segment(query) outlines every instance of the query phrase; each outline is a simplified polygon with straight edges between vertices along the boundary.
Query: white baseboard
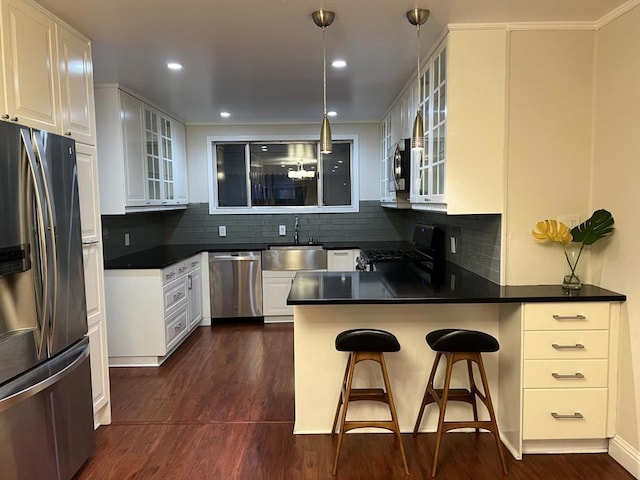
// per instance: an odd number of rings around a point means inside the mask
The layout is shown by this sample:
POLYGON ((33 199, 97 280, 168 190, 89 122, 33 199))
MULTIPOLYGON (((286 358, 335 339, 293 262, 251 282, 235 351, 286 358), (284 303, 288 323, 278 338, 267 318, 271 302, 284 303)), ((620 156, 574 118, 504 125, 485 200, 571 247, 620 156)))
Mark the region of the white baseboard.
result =
POLYGON ((625 441, 619 437, 617 435, 609 441, 609 455, 633 475, 636 479, 640 478, 640 451, 634 448, 625 441))
POLYGON ((264 323, 292 323, 293 321, 293 316, 265 316, 264 319, 264 323))

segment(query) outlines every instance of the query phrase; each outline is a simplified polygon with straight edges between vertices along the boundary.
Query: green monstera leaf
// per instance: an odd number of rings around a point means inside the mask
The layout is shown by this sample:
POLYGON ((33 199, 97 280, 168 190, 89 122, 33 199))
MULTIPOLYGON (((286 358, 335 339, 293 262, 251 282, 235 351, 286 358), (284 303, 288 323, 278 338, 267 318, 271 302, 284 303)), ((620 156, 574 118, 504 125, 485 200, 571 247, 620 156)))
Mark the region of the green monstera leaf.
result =
POLYGON ((571 234, 574 242, 581 242, 585 245, 591 245, 597 241, 608 236, 614 232, 614 219, 612 215, 608 210, 601 209, 594 212, 591 217, 584 222, 578 225, 571 230, 571 234))

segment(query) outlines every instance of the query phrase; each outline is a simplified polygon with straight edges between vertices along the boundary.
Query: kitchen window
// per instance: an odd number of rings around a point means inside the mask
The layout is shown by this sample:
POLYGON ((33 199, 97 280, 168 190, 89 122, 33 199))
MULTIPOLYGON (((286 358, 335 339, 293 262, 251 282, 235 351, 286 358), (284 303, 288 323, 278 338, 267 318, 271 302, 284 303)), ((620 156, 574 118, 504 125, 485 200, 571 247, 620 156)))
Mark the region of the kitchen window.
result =
POLYGON ((332 154, 320 154, 319 142, 303 139, 285 141, 261 138, 241 141, 224 138, 210 138, 210 213, 283 213, 302 212, 333 213, 358 211, 357 184, 355 162, 357 147, 357 138, 334 139, 332 154))

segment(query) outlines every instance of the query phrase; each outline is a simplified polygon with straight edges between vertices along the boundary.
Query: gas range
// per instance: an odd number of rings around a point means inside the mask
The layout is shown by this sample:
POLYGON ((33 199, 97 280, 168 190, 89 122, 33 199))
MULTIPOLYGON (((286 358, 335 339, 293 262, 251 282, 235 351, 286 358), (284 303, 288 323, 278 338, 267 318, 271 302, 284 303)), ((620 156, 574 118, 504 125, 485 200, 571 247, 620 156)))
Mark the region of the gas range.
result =
POLYGON ((418 224, 414 228, 413 244, 415 248, 387 249, 362 249, 360 255, 356 260, 356 270, 363 271, 372 271, 379 270, 382 264, 399 263, 412 264, 423 270, 432 271, 438 268, 444 260, 444 238, 443 231, 435 226, 418 224))

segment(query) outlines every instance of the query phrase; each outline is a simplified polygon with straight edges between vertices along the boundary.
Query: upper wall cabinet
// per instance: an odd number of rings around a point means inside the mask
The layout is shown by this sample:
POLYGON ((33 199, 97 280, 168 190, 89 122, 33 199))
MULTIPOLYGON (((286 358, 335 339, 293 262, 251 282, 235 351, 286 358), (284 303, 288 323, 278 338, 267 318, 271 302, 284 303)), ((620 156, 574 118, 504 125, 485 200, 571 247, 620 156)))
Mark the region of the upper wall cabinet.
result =
POLYGON ((95 145, 95 134, 92 60, 90 43, 62 25, 57 25, 57 35, 58 57, 60 72, 61 111, 61 126, 63 134, 70 136, 78 142, 90 145, 95 145))
POLYGON ((61 133, 58 91, 58 82, 56 38, 56 28, 54 20, 39 8, 20 0, 2 0, 1 4, 2 41, 3 45, 4 85, 5 102, 1 115, 3 119, 21 123, 40 129, 61 133))
POLYGON ((95 146, 95 141, 92 63, 90 42, 85 38, 62 23, 55 20, 49 13, 32 3, 21 0, 1 0, 0 5, 1 11, 3 68, 4 88, 0 95, 1 118, 56 133, 70 136, 80 143, 95 146))
POLYGON ((187 200, 185 133, 185 125, 116 86, 100 86, 95 89, 96 118, 99 156, 100 186, 102 214, 123 214, 129 212, 186 208, 187 200))
MULTIPOLYGON (((391 124, 391 146, 397 141, 393 125, 399 125, 397 130, 401 135, 410 136, 412 123, 417 107, 421 108, 425 126, 425 152, 412 152, 411 208, 440 211, 453 214, 503 213, 504 179, 507 33, 504 29, 451 29, 447 37, 436 49, 424 65, 419 89, 414 86, 407 89, 390 111, 391 119, 382 120, 391 124)), ((385 191, 383 186, 382 202, 385 206, 385 191)), ((387 162, 383 159, 382 168, 388 168, 387 162)))

